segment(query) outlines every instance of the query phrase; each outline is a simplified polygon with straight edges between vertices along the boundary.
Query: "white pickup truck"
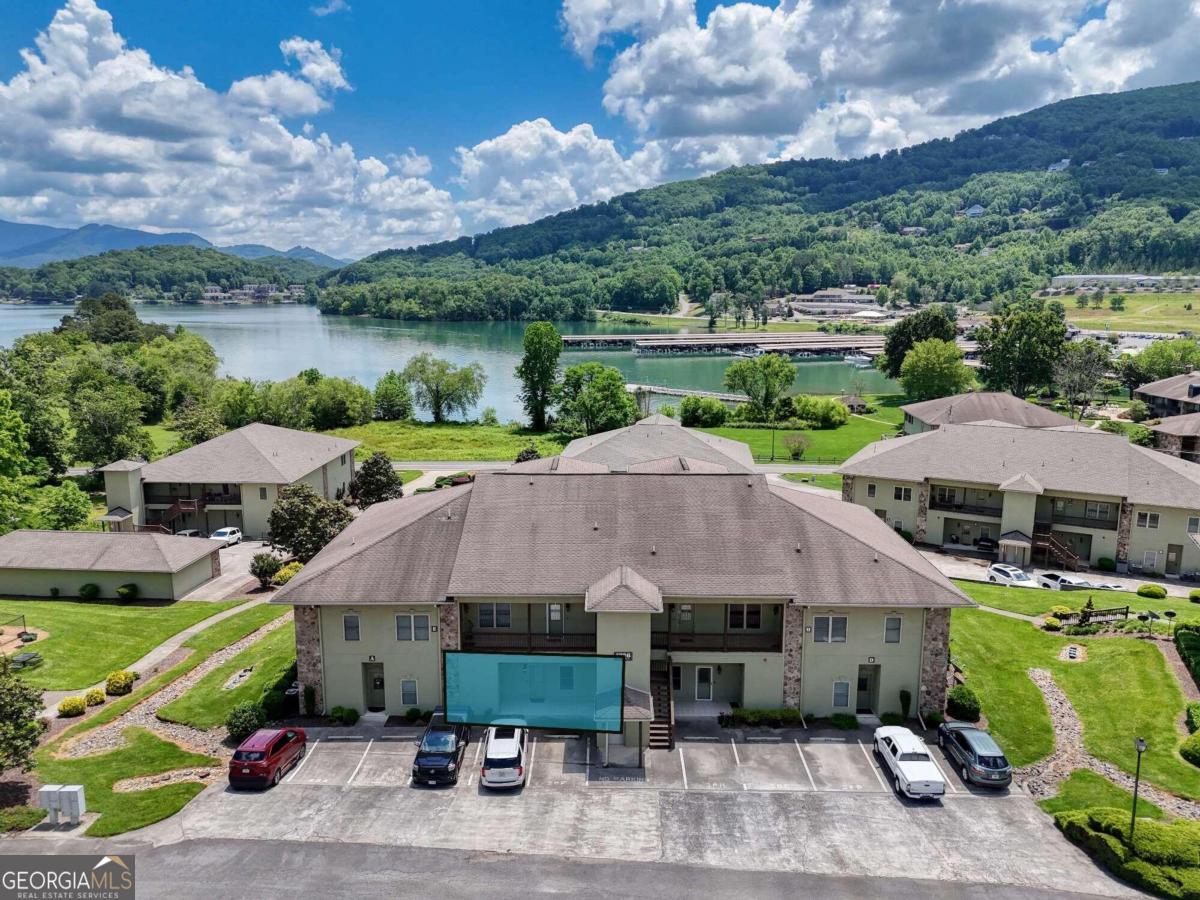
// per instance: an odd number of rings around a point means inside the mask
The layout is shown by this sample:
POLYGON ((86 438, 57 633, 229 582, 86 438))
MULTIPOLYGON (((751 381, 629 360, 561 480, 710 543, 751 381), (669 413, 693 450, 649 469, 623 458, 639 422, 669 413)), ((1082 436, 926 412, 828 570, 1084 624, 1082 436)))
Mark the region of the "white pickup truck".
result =
POLYGON ((923 741, 907 728, 896 726, 884 726, 876 729, 874 736, 874 750, 892 776, 897 793, 912 799, 938 799, 946 793, 945 781, 923 741))

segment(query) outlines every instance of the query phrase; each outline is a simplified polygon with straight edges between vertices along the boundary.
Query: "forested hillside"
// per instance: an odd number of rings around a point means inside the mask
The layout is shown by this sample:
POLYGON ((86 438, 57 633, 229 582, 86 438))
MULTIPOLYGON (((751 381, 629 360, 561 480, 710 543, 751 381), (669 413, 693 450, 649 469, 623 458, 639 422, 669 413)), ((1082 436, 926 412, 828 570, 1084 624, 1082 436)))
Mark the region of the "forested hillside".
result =
POLYGON ((0 267, 0 296, 41 301, 69 301, 80 295, 99 296, 109 291, 160 298, 172 295, 182 299, 198 299, 206 283, 216 284, 226 288, 239 288, 245 283, 273 282, 292 283, 311 281, 326 270, 306 260, 279 256, 248 260, 211 249, 185 246, 153 246, 127 250, 112 251, 98 255, 44 264, 34 269, 0 267))
POLYGON ((770 296, 851 282, 888 284, 897 298, 915 303, 933 300, 989 301, 1010 299, 1042 285, 1052 273, 1103 270, 1193 271, 1200 265, 1200 82, 1064 101, 946 139, 855 161, 801 160, 731 169, 710 177, 635 192, 524 225, 408 250, 384 251, 323 276, 322 311, 406 318, 571 318, 597 307, 651 311, 671 306, 680 287, 700 302, 716 291, 729 292, 752 305, 770 296), (1061 172, 1047 172, 1047 166, 1067 157, 1071 163, 1061 172), (960 214, 976 203, 985 209, 977 218, 960 214), (925 235, 903 235, 902 229, 920 226, 925 235))

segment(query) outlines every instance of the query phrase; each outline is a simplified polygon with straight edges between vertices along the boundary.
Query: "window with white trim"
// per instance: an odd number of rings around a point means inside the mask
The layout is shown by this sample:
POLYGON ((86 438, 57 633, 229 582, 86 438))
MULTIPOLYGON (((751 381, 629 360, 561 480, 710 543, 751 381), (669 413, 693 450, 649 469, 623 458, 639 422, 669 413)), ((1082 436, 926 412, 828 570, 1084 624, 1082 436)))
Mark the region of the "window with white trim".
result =
POLYGON ((866 495, 868 499, 873 499, 876 497, 877 485, 874 483, 867 483, 867 491, 866 495))
POLYGON ((728 626, 730 630, 758 630, 761 626, 761 604, 728 604, 728 626))
POLYGON ((836 709, 845 709, 849 708, 850 683, 847 681, 835 681, 833 684, 833 691, 832 706, 836 709))
POLYGON ((1085 518, 1097 520, 1107 520, 1109 517, 1110 504, 1096 501, 1087 501, 1085 505, 1085 518))
POLYGON ((429 641, 429 616, 424 614, 397 614, 396 619, 396 636, 398 641, 429 641))
POLYGON ((895 486, 893 494, 894 500, 907 502, 911 501, 912 493, 912 488, 910 487, 895 486))
POLYGON ((267 487, 259 487, 259 496, 260 500, 267 500, 267 487))
POLYGON ((1136 520, 1137 527, 1144 528, 1155 529, 1159 528, 1160 515, 1156 512, 1138 512, 1136 520))
POLYGON ((890 644, 899 644, 901 640, 901 631, 902 619, 898 616, 887 616, 885 619, 884 642, 890 644))
POLYGON ((1187 531, 1190 534, 1195 534, 1200 533, 1200 516, 1190 516, 1188 520, 1187 531))
POLYGON ((416 679, 403 679, 400 684, 401 690, 401 705, 408 707, 414 707, 418 705, 418 683, 416 679))
POLYGON ((360 641, 360 623, 359 616, 355 614, 343 614, 343 635, 345 641, 360 641))
POLYGON ((506 629, 511 627, 511 605, 507 603, 484 603, 479 605, 478 620, 479 628, 489 628, 506 629))
POLYGON ((813 617, 813 637, 815 643, 844 643, 847 639, 847 616, 833 616, 825 615, 813 617))

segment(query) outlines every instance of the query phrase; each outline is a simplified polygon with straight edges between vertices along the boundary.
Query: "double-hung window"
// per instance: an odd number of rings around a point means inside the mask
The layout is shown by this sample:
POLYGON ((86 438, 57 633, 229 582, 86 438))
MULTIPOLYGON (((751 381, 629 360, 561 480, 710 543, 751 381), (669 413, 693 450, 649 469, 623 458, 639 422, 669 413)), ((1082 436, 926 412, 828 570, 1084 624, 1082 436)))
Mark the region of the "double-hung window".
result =
POLYGON ((728 626, 730 630, 758 630, 761 626, 761 606, 757 604, 729 604, 728 609, 728 626))
POLYGON ((893 494, 894 500, 906 502, 911 501, 912 495, 912 487, 907 487, 895 486, 893 494))
POLYGON ((873 499, 876 497, 877 485, 874 483, 867 483, 867 493, 866 495, 868 499, 873 499))
POLYGON ((1144 528, 1155 529, 1159 529, 1159 513, 1153 512, 1138 512, 1136 520, 1137 527, 1144 528))
POLYGON ((343 614, 343 633, 345 641, 360 641, 360 623, 359 616, 355 614, 343 614))
POLYGON ((825 615, 823 616, 814 616, 813 625, 814 643, 845 643, 847 639, 847 616, 831 616, 825 615))
POLYGON ((850 684, 846 681, 835 681, 833 684, 833 700, 832 704, 835 709, 845 709, 849 707, 849 700, 850 684))
POLYGON ((414 707, 418 705, 418 682, 414 679, 405 679, 401 681, 401 704, 406 707, 414 707))
POLYGON ((507 603, 484 603, 479 605, 479 628, 488 628, 506 629, 511 627, 511 605, 507 603))
POLYGON ((397 641, 428 641, 430 632, 429 616, 425 614, 397 614, 396 619, 397 641))
POLYGON ((1187 531, 1190 534, 1195 534, 1200 533, 1200 516, 1191 516, 1188 518, 1187 531))
POLYGON ((885 621, 884 642, 891 644, 899 644, 901 639, 901 627, 902 619, 898 616, 886 616, 885 621))

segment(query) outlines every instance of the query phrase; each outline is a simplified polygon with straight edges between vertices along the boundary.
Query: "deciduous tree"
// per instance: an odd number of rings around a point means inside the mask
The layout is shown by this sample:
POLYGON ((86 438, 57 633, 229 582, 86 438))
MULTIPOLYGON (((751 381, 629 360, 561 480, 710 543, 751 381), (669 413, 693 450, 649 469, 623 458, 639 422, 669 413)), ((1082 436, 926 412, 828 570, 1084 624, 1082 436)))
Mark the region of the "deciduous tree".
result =
POLYGON ((478 362, 458 367, 425 351, 412 358, 403 371, 403 375, 412 388, 416 405, 428 410, 435 424, 444 421, 447 415, 455 412, 465 415, 478 403, 487 379, 482 366, 478 362))
POLYGON ((558 364, 562 346, 561 336, 551 322, 533 322, 526 327, 524 334, 524 354, 515 371, 522 384, 521 397, 532 428, 536 431, 544 431, 547 426, 547 414, 551 404, 558 373, 558 364))
POLYGON ((776 405, 779 399, 792 384, 796 375, 795 365, 779 354, 768 353, 751 359, 737 360, 726 369, 723 383, 731 391, 747 394, 754 412, 764 421, 773 421, 776 414, 776 405))
POLYGON ((899 378, 904 359, 913 346, 921 341, 934 338, 946 341, 954 341, 956 336, 955 324, 947 314, 943 305, 937 304, 921 310, 900 320, 889 331, 885 339, 884 352, 878 363, 881 370, 890 378, 899 378))
POLYGON ((1087 406, 1094 398, 1110 364, 1110 354, 1107 346, 1090 339, 1066 344, 1054 366, 1054 385, 1067 401, 1073 418, 1077 407, 1080 420, 1087 406))
POLYGON ((40 717, 42 706, 41 690, 23 680, 10 670, 7 658, 0 656, 0 771, 11 769, 29 771, 33 765, 33 756, 42 733, 49 727, 40 717))
POLYGON ((47 488, 41 492, 39 513, 44 527, 57 530, 77 529, 87 524, 91 511, 91 502, 88 496, 74 481, 66 480, 60 486, 47 488))
POLYGON ((984 366, 983 377, 986 384, 995 390, 1007 390, 1017 396, 1025 396, 1030 390, 1052 383, 1054 366, 1062 351, 1066 336, 1065 323, 1052 312, 1015 308, 979 330, 980 356, 984 366))
POLYGON ((398 498, 403 496, 403 485, 388 456, 382 452, 375 452, 361 464, 353 480, 351 487, 351 494, 356 500, 360 508, 365 509, 375 503, 398 498))
POLYGON ((413 401, 411 389, 401 374, 393 370, 389 370, 376 383, 374 395, 374 418, 383 421, 403 421, 413 417, 413 401))
POLYGON ((618 369, 593 362, 587 362, 568 367, 564 373, 563 380, 556 393, 559 413, 559 427, 570 433, 592 434, 628 426, 635 420, 638 412, 636 401, 627 390, 624 375, 618 369))
POLYGON ((953 341, 932 338, 916 343, 908 352, 901 367, 900 381, 907 396, 913 400, 925 400, 954 395, 967 390, 974 380, 970 371, 964 363, 962 352, 953 341))
POLYGON ((323 499, 310 485, 300 482, 282 488, 269 516, 272 544, 295 556, 301 562, 306 563, 348 525, 353 517, 343 504, 323 499))

